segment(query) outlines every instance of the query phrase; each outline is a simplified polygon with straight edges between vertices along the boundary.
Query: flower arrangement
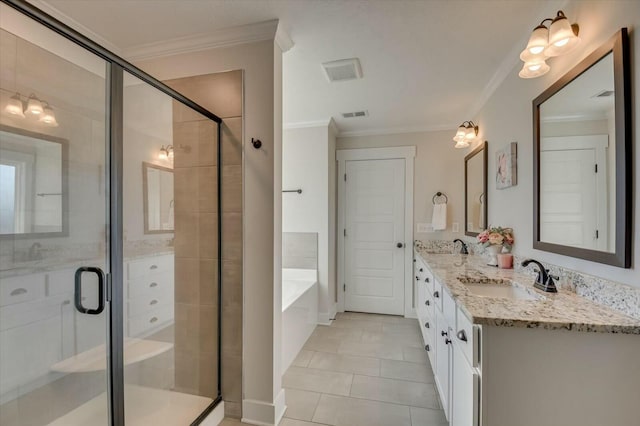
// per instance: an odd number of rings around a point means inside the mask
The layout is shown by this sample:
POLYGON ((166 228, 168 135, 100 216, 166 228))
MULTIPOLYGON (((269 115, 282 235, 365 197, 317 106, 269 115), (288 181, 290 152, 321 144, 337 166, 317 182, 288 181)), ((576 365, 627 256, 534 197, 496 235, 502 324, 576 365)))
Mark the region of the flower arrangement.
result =
POLYGON ((486 248, 492 245, 501 245, 510 251, 514 243, 513 230, 512 228, 494 227, 489 226, 489 228, 480 233, 477 237, 478 243, 482 246, 486 248))

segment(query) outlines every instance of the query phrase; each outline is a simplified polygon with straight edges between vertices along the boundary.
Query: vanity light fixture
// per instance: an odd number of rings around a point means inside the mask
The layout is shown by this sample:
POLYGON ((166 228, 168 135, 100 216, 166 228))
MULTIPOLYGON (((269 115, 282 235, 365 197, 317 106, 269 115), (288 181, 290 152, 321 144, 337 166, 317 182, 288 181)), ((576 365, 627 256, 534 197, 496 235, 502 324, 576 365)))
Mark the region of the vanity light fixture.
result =
POLYGON ((17 93, 11 97, 5 108, 5 110, 8 114, 17 116, 21 118, 25 118, 24 111, 24 106, 19 93, 17 93))
POLYGON ((453 139, 456 143, 454 147, 457 148, 465 148, 470 146, 470 142, 478 135, 479 127, 472 121, 465 121, 459 126, 453 139))
POLYGON ((40 116, 43 112, 43 104, 41 100, 37 98, 34 94, 31 94, 27 101, 27 107, 25 111, 26 115, 36 116, 40 116))
POLYGON ((174 150, 172 145, 167 145, 166 149, 163 144, 158 154, 158 158, 161 160, 173 159, 174 157, 174 150))
POLYGON ((578 36, 579 28, 578 24, 570 24, 563 11, 559 10, 555 18, 549 18, 545 19, 533 30, 526 47, 520 54, 520 58, 524 63, 523 69, 518 73, 521 78, 535 78, 544 75, 550 70, 550 66, 546 63, 547 59, 564 54, 572 50, 576 47, 580 40, 578 36), (550 21, 549 28, 544 24, 550 21))
POLYGON ((49 104, 45 102, 44 103, 43 111, 40 116, 39 121, 49 126, 54 127, 58 127, 58 124, 53 110, 49 104))

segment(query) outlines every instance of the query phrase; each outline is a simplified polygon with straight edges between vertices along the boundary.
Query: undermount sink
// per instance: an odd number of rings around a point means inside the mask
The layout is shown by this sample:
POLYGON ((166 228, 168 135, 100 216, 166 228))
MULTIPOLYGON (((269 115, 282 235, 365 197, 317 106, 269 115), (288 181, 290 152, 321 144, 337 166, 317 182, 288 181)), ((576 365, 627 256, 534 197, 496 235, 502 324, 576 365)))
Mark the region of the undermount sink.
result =
POLYGON ((481 297, 502 298, 518 300, 539 300, 541 297, 530 293, 523 289, 512 284, 482 283, 465 283, 465 285, 470 292, 475 295, 481 297))

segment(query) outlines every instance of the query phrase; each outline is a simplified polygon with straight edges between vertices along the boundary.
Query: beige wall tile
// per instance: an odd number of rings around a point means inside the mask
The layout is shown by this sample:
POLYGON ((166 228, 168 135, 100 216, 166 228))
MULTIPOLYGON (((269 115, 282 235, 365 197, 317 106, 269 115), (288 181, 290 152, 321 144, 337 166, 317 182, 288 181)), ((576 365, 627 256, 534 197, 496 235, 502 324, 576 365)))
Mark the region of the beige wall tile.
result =
POLYGON ((218 232, 217 213, 199 213, 199 233, 198 238, 193 240, 193 244, 197 243, 199 246, 199 255, 201 259, 217 259, 218 253, 218 232))
POLYGON ((213 306, 200 306, 199 311, 199 349, 200 353, 212 353, 216 352, 217 348, 218 332, 217 307, 213 306))
POLYGON ((199 364, 197 355, 193 352, 176 350, 175 357, 176 378, 175 376, 176 391, 194 394, 198 394, 199 388, 199 364))
POLYGON ((228 166, 224 165, 222 171, 222 212, 242 212, 242 199, 243 195, 242 182, 242 166, 228 166))
POLYGON ((195 258, 199 257, 199 244, 195 243, 199 240, 199 228, 198 213, 191 211, 184 211, 176 209, 175 212, 175 232, 174 243, 175 257, 178 258, 182 257, 195 258))
POLYGON ((242 262, 237 260, 233 261, 228 260, 224 260, 222 268, 222 277, 224 289, 222 297, 223 307, 228 306, 242 308, 243 297, 242 278, 242 262))
POLYGON ((242 372, 242 360, 241 355, 233 354, 228 354, 222 353, 222 394, 226 401, 238 402, 242 402, 242 382, 241 378, 242 372))
POLYGON ((199 259, 199 283, 200 305, 209 305, 218 306, 218 269, 217 260, 213 259, 199 259))
POLYGON ((243 143, 242 128, 243 117, 236 117, 234 118, 228 118, 224 119, 221 129, 222 141, 221 145, 222 163, 224 165, 241 165, 242 163, 243 143))
POLYGON ((223 244, 222 249, 222 260, 238 260, 242 259, 242 213, 223 213, 222 218, 222 240, 223 244))
POLYGON ((222 312, 223 321, 222 322, 222 337, 223 345, 222 350, 223 354, 234 355, 242 356, 242 306, 238 307, 223 307, 222 312))
POLYGON ((178 167, 174 169, 174 189, 175 211, 188 212, 197 211, 198 199, 193 196, 194 189, 199 188, 199 180, 198 169, 190 167, 178 167))
MULTIPOLYGON (((202 166, 204 167, 197 167, 197 198, 192 196, 193 199, 197 199, 198 212, 217 213, 217 166, 202 166)), ((191 188, 192 192, 196 188, 195 186, 191 188)))
POLYGON ((213 166, 217 165, 217 130, 218 126, 216 122, 209 120, 198 122, 198 146, 197 150, 198 154, 198 160, 197 165, 204 166, 213 166))
POLYGON ((236 70, 227 72, 202 75, 170 80, 166 80, 165 83, 179 92, 184 94, 192 100, 221 118, 242 116, 242 70, 236 70))
POLYGON ((173 123, 174 151, 174 168, 189 167, 194 167, 199 165, 199 154, 198 150, 199 146, 199 137, 200 121, 193 121, 189 122, 173 123))
POLYGON ((217 385, 218 381, 217 374, 217 353, 213 352, 214 353, 202 353, 199 359, 200 380, 199 389, 199 395, 206 396, 212 398, 216 398, 217 394, 217 385))
POLYGON ((200 261, 195 258, 175 258, 175 282, 174 287, 175 303, 192 304, 196 304, 200 299, 200 261))

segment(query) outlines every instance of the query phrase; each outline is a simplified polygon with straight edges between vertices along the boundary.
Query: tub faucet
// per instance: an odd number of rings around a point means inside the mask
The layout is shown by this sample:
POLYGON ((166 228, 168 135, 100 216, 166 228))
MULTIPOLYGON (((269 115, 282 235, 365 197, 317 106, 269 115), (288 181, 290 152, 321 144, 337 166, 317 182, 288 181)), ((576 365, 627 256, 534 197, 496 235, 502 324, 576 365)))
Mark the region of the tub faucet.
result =
POLYGON ((42 254, 41 250, 42 246, 39 242, 34 242, 29 249, 28 254, 28 260, 33 261, 42 260, 42 254))
POLYGON ((528 259, 522 262, 522 266, 526 268, 529 264, 533 263, 538 266, 537 275, 534 287, 540 290, 547 292, 557 293, 557 288, 554 280, 559 280, 559 277, 550 274, 548 269, 545 268, 540 262, 533 259, 528 259))
POLYGON ((465 242, 460 239, 455 239, 454 241, 453 239, 454 246, 456 242, 460 242, 461 245, 460 254, 469 254, 468 249, 468 248, 465 242))

